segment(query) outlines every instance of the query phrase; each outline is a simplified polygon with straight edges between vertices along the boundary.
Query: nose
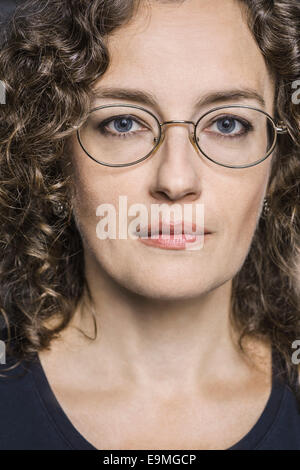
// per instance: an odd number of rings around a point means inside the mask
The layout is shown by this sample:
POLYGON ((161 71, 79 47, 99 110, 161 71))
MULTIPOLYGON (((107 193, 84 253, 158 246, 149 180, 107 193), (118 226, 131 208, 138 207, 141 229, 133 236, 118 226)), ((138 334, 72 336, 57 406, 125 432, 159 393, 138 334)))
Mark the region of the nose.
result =
POLYGON ((195 124, 191 121, 174 120, 172 121, 167 121, 161 124, 162 133, 160 142, 154 151, 160 154, 157 160, 157 164, 156 179, 151 188, 151 192, 154 197, 162 199, 178 200, 183 198, 193 200, 199 198, 200 188, 200 180, 198 172, 199 156, 199 152, 194 139, 194 132, 195 124), (196 152, 198 157, 196 160, 191 153, 192 147, 196 152), (189 143, 185 132, 188 130, 189 143), (181 125, 189 125, 188 129, 185 128, 181 125), (175 125, 173 129, 169 129, 171 125, 175 125), (168 139, 165 138, 168 133, 168 139))

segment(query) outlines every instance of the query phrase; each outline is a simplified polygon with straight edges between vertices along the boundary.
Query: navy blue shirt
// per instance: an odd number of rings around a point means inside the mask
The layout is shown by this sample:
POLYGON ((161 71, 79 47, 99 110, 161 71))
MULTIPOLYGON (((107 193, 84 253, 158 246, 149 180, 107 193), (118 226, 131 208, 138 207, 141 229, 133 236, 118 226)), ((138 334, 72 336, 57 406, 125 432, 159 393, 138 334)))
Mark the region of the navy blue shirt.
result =
MULTIPOLYGON (((17 367, 6 373, 8 377, 0 377, 0 450, 98 450, 85 439, 73 425, 58 402, 50 386, 37 354, 32 361, 24 361, 17 367)), ((269 398, 262 413, 254 426, 241 440, 227 450, 300 450, 300 417, 295 396, 285 380, 280 381, 278 363, 283 360, 274 349, 272 355, 272 386, 269 398)), ((0 365, 0 374, 8 365, 12 365, 15 361, 11 356, 4 365, 0 365)), ((299 379, 295 377, 295 383, 299 379)))

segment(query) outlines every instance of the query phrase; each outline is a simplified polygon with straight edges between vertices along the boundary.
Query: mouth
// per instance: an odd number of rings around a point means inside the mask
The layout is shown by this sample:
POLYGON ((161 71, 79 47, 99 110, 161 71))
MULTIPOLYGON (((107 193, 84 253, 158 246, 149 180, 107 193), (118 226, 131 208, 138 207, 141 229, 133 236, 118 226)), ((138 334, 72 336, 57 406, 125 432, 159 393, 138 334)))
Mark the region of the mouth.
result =
POLYGON ((187 221, 183 221, 173 222, 168 223, 160 221, 159 224, 154 224, 140 227, 140 232, 137 234, 142 238, 152 238, 156 239, 161 236, 166 239, 167 238, 181 238, 184 236, 188 239, 205 235, 211 233, 207 228, 199 227, 195 224, 187 221))
POLYGON ((203 246, 204 239, 211 235, 211 231, 204 227, 197 227, 195 224, 185 221, 170 223, 149 224, 148 226, 142 226, 138 235, 141 242, 149 246, 170 250, 187 250, 191 251, 200 250, 203 246))

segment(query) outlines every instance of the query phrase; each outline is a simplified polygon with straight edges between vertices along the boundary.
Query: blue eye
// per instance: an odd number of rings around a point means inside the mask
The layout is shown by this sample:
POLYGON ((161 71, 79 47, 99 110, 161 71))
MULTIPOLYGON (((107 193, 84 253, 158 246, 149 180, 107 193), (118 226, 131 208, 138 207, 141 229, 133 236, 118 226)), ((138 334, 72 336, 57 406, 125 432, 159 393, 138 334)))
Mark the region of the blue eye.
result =
POLYGON ((121 118, 115 119, 115 120, 111 122, 114 122, 114 127, 117 132, 126 132, 130 131, 133 125, 133 123, 132 119, 123 117, 121 118))
POLYGON ((114 137, 120 137, 124 138, 132 136, 143 131, 147 130, 146 128, 138 119, 128 115, 123 115, 119 116, 113 116, 99 123, 98 128, 102 135, 114 137))
POLYGON ((219 131, 225 133, 230 133, 235 130, 236 126, 236 120, 232 118, 227 118, 227 117, 217 121, 217 126, 219 131))
POLYGON ((209 131, 208 132, 213 135, 217 137, 232 138, 236 138, 241 137, 248 134, 253 129, 253 125, 249 122, 239 117, 237 117, 226 115, 227 116, 222 116, 218 118, 208 127, 209 131))

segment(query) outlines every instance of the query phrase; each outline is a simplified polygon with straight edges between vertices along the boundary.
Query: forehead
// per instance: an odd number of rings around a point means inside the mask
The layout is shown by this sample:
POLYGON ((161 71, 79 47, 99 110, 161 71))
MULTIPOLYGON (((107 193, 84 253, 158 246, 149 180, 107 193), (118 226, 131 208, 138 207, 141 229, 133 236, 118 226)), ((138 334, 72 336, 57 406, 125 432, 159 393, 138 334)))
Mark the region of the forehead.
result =
POLYGON ((248 27, 240 3, 234 0, 187 0, 182 3, 165 4, 158 1, 150 1, 150 8, 142 8, 130 24, 115 31, 108 39, 108 47, 111 59, 109 67, 97 86, 106 85, 150 90, 161 103, 172 106, 177 98, 184 98, 188 108, 194 99, 203 93, 236 88, 252 88, 261 94, 271 106, 273 99, 273 86, 263 56, 248 27))

